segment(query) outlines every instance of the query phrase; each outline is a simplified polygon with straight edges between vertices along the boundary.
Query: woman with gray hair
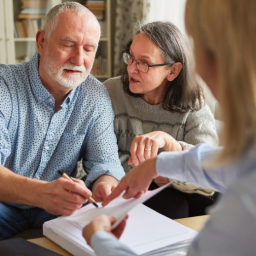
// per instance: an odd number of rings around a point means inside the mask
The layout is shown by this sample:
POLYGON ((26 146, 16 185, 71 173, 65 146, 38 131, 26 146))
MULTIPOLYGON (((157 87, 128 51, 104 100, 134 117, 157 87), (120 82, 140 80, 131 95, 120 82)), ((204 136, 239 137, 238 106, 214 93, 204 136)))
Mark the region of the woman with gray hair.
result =
MULTIPOLYGON (((104 83, 110 95, 115 114, 114 127, 117 138, 120 160, 126 172, 145 160, 153 157, 162 151, 180 151, 190 149, 199 143, 206 143, 213 146, 217 146, 218 140, 214 122, 214 118, 209 108, 204 102, 202 90, 195 76, 192 55, 185 38, 176 26, 169 22, 153 22, 145 25, 139 25, 129 49, 123 52, 123 59, 126 64, 122 76, 110 79, 104 83)), ((205 207, 214 203, 214 191, 200 188, 184 182, 175 181, 172 185, 145 203, 149 207, 170 218, 181 218, 205 214, 205 207)), ((170 179, 163 177, 157 177, 149 188, 153 189, 168 183, 170 179)))

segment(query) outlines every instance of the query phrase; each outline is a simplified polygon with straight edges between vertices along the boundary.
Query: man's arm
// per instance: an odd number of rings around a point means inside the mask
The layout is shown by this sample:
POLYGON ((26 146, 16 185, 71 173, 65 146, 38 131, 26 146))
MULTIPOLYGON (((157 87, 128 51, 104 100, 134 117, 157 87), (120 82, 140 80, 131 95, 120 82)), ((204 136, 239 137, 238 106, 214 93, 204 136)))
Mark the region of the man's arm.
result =
POLYGON ((80 182, 80 184, 67 181, 62 178, 51 182, 36 180, 16 174, 4 166, 11 153, 11 145, 16 143, 14 139, 12 142, 11 138, 16 136, 10 136, 8 129, 11 121, 12 106, 12 102, 9 90, 4 81, 0 77, 0 157, 0 201, 20 203, 43 208, 47 211, 53 214, 69 215, 79 208, 92 193, 80 182), (69 191, 76 192, 71 194, 69 191))
POLYGON ((98 200, 103 200, 106 195, 109 194, 125 174, 121 165, 118 155, 118 149, 116 139, 114 132, 114 126, 113 122, 114 118, 114 115, 110 99, 106 89, 102 88, 104 89, 101 96, 101 102, 96 105, 94 122, 89 131, 88 132, 86 143, 86 148, 84 158, 84 164, 88 172, 88 175, 85 183, 88 187, 94 182, 93 188, 94 198, 98 200), (98 180, 99 176, 101 178, 98 180))
POLYGON ((0 201, 8 202, 12 202, 24 204, 33 206, 45 209, 48 212, 57 215, 69 215, 73 213, 83 205, 91 195, 91 192, 85 187, 83 182, 72 182, 61 178, 54 181, 49 182, 31 179, 14 173, 8 169, 3 166, 0 166, 0 201))

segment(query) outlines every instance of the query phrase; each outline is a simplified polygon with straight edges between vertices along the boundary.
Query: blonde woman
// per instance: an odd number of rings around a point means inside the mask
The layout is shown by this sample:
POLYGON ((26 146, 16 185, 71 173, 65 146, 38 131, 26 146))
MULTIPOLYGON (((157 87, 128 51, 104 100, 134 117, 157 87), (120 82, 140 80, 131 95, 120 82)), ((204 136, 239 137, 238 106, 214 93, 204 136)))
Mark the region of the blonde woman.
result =
MULTIPOLYGON (((193 37, 197 68, 198 73, 202 77, 222 106, 224 125, 222 141, 225 147, 218 149, 204 145, 199 145, 187 152, 165 152, 154 158, 147 160, 129 172, 121 181, 119 185, 105 201, 104 205, 125 190, 124 198, 138 196, 146 190, 152 179, 159 175, 181 180, 205 187, 210 187, 224 193, 215 208, 210 211, 211 217, 202 230, 193 242, 188 250, 187 256, 255 255, 256 249, 255 239, 256 235, 256 144, 256 54, 255 48, 256 42, 256 0, 214 0, 210 1, 204 0, 188 0, 186 10, 186 27, 189 35, 193 37), (135 180, 144 181, 136 184, 135 180)), ((102 232, 104 222, 104 230, 110 232, 110 221, 115 222, 109 217, 104 216, 99 218, 102 222, 96 227, 93 222, 85 228, 84 233, 89 244, 92 243, 97 255, 134 255, 134 253, 117 241, 114 237, 102 232), (103 253, 98 247, 102 244, 101 233, 108 237, 104 250, 108 247, 109 254, 103 253)), ((119 237, 122 232, 125 222, 118 229, 111 233, 119 237)))

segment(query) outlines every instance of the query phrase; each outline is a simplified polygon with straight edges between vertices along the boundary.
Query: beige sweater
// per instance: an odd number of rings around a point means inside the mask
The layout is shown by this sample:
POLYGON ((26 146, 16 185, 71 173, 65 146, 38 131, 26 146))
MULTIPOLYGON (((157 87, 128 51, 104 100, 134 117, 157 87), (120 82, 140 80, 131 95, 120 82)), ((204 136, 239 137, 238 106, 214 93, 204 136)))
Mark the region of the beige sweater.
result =
MULTIPOLYGON (((207 105, 203 107, 198 111, 189 111, 186 113, 173 113, 162 108, 162 104, 156 105, 150 105, 141 98, 136 98, 131 96, 124 92, 120 76, 106 81, 104 83, 108 91, 112 102, 112 106, 115 114, 114 127, 119 150, 119 157, 125 172, 127 172, 134 167, 127 164, 127 162, 130 156, 130 147, 134 137, 154 131, 162 131, 169 134, 181 144, 184 150, 192 148, 195 145, 199 143, 206 143, 213 146, 218 146, 218 138, 215 126, 213 115, 207 105)), ((205 195, 211 195, 213 191, 196 187, 196 186, 182 182, 177 181, 173 183, 173 187, 183 192, 190 193, 199 193, 205 195)), ((159 152, 163 151, 162 148, 159 152)))

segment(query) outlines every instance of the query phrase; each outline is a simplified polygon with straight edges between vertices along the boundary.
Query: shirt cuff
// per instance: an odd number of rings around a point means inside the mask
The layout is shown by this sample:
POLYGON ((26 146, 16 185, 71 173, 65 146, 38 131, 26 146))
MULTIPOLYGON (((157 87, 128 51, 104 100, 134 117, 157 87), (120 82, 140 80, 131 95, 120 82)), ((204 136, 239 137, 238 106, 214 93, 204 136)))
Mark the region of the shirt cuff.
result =
POLYGON ((125 173, 121 165, 120 164, 120 168, 111 168, 111 171, 107 170, 98 171, 94 170, 91 170, 88 175, 85 182, 85 185, 88 187, 92 186, 92 185, 99 177, 103 175, 107 175, 111 176, 117 180, 119 183, 121 179, 122 179, 125 174, 125 173))
POLYGON ((135 256, 135 255, 128 247, 121 243, 120 243, 118 239, 104 231, 99 231, 95 233, 94 234, 91 239, 91 246, 95 252, 96 256, 135 256))
POLYGON ((156 171, 158 175, 176 180, 182 180, 184 177, 183 173, 184 169, 184 155, 188 152, 186 151, 181 151, 177 152, 163 152, 158 155, 156 163, 156 171))
POLYGON ((117 241, 115 240, 118 240, 106 232, 102 231, 99 231, 94 233, 91 239, 91 246, 95 252, 97 256, 105 255, 107 249, 104 245, 107 243, 109 243, 109 247, 111 247, 112 243, 116 243, 117 241))

